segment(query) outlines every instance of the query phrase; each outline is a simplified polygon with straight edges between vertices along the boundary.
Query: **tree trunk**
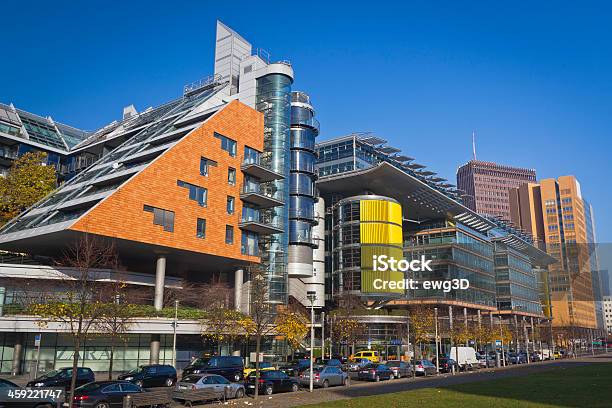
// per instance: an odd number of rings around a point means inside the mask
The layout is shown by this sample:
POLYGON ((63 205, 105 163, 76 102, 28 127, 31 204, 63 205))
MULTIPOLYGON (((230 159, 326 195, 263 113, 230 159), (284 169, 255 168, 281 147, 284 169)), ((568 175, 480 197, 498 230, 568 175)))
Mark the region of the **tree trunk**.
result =
POLYGON ((111 336, 110 353, 110 358, 108 376, 108 380, 112 380, 113 364, 114 353, 115 343, 115 339, 114 335, 111 336))
MULTIPOLYGON (((72 369, 72 374, 69 392, 69 397, 68 402, 70 407, 74 398, 74 389, 75 389, 78 372, 78 366, 80 349, 81 341, 80 334, 77 334, 74 338, 74 351, 72 369)), ((80 330, 81 324, 79 321, 79 332, 80 330)))
POLYGON ((259 389, 259 382, 260 374, 259 363, 259 359, 261 344, 261 334, 257 334, 256 339, 256 360, 255 364, 256 370, 256 375, 254 391, 254 399, 258 399, 259 389))

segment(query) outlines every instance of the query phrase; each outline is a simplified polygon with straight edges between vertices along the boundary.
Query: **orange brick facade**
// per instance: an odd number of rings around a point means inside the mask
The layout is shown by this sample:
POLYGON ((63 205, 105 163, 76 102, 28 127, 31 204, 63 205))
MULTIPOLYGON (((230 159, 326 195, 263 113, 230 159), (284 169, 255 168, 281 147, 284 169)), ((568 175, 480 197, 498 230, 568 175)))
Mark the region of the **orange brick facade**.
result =
POLYGON ((105 236, 247 261, 259 262, 259 257, 241 255, 241 232, 238 226, 242 211, 240 193, 244 177, 240 169, 244 156, 245 145, 259 151, 263 150, 263 114, 237 101, 233 101, 211 117, 200 127, 184 137, 115 192, 98 204, 76 223, 70 229, 105 236), (162 226, 153 224, 153 214, 142 209, 147 205, 175 212, 174 232, 164 231, 162 226), (203 207, 189 197, 189 190, 176 184, 178 179, 207 189, 207 206, 203 207), (236 157, 221 149, 221 140, 214 136, 215 132, 237 141, 236 157), (218 163, 210 168, 207 176, 200 175, 200 164, 201 156, 218 163), (206 219, 206 238, 197 238, 196 232, 197 218, 206 219), (225 242, 226 225, 234 226, 234 243, 229 245, 225 242), (235 214, 227 214, 227 196, 235 197, 235 214), (228 182, 228 167, 236 168, 236 184, 231 186, 228 182))

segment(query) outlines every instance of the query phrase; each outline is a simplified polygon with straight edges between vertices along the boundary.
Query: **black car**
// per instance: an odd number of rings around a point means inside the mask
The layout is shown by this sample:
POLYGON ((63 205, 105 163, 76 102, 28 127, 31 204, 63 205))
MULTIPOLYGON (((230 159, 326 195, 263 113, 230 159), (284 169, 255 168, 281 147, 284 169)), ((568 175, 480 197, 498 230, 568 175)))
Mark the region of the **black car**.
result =
MULTIPOLYGON (((266 371, 260 372, 260 376, 258 386, 260 394, 270 395, 274 393, 290 391, 295 392, 299 390, 299 387, 297 379, 291 377, 279 370, 272 370, 270 371, 266 371)), ((246 379, 246 389, 247 393, 254 393, 257 379, 254 372, 246 379)))
POLYGON ((215 356, 208 358, 199 358, 195 360, 188 366, 184 369, 182 375, 183 377, 189 374, 196 374, 207 373, 220 375, 233 382, 240 382, 243 378, 244 364, 242 358, 238 356, 215 356))
MULTIPOLYGON (((454 359, 449 358, 445 357, 441 357, 438 361, 438 365, 440 373, 451 373, 453 369, 457 372, 459 371, 459 369, 458 365, 454 359)), ((435 356, 431 361, 432 365, 436 365, 436 359, 435 356)))
POLYGON ((286 374, 291 377, 297 377, 305 371, 310 369, 310 359, 300 359, 299 360, 295 360, 284 366, 279 369, 286 374))
POLYGON ((381 380, 389 380, 394 377, 393 371, 385 364, 372 363, 359 370, 358 375, 358 379, 363 380, 372 380, 377 382, 381 380))
POLYGON ((75 390, 75 394, 73 398, 73 408, 122 408, 124 397, 128 395, 143 392, 142 388, 137 385, 127 381, 100 381, 89 383, 80 387, 75 390))
POLYGON ((139 367, 124 374, 118 376, 119 381, 120 380, 128 381, 144 388, 165 386, 170 387, 176 383, 177 379, 177 372, 173 366, 169 365, 153 364, 155 365, 144 365, 139 367))
MULTIPOLYGON (((70 388, 72 377, 72 368, 62 368, 57 370, 53 370, 27 383, 26 387, 50 387, 63 388, 67 390, 70 388)), ((77 370, 76 387, 95 381, 95 377, 93 372, 90 368, 80 367, 77 370)))
MULTIPOLYGON (((55 408, 59 405, 54 400, 50 399, 41 400, 36 402, 32 401, 20 400, 16 399, 10 402, 0 402, 0 408, 55 408)), ((2 393, 3 397, 7 397, 7 392, 11 390, 19 390, 22 388, 17 385, 7 380, 0 379, 0 390, 2 393)))

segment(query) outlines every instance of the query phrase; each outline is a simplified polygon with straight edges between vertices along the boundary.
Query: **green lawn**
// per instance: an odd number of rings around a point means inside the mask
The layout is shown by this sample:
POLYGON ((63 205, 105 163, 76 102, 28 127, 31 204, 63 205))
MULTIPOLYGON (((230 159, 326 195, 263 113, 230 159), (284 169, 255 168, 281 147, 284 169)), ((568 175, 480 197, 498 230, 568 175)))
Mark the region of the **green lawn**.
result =
POLYGON ((605 363, 571 368, 557 368, 541 373, 528 375, 520 377, 478 382, 441 388, 431 388, 330 402, 317 405, 308 405, 308 407, 335 408, 339 407, 362 408, 384 407, 453 408, 514 408, 521 407, 533 408, 574 407, 587 408, 612 407, 612 364, 605 363))

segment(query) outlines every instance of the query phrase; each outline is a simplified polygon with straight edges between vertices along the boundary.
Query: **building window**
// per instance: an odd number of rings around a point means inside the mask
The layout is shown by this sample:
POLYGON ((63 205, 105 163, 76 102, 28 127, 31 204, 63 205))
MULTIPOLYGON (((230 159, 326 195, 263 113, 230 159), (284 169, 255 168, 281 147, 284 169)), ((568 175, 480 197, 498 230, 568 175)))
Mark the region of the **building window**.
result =
POLYGON ((225 240, 226 244, 233 244, 234 240, 234 227, 230 225, 226 225, 226 227, 225 240))
POLYGON ((198 218, 197 221, 197 225, 196 234, 197 238, 200 238, 204 239, 206 235, 206 220, 204 219, 198 218))
POLYGON ((189 191, 189 199, 196 201, 201 207, 206 207, 207 203, 207 189, 202 187, 197 186, 180 180, 178 180, 176 184, 180 187, 187 188, 189 191))
POLYGON ((229 169, 228 167, 228 184, 231 185, 235 185, 236 183, 236 169, 230 167, 229 169))
POLYGON ((258 256, 258 234, 253 232, 247 231, 243 231, 241 239, 241 252, 243 255, 258 256))
POLYGON ((259 164, 260 162, 260 152, 254 149, 247 146, 245 146, 244 151, 244 163, 247 164, 259 164))
POLYGON ((215 132, 214 135, 217 138, 221 140, 221 148, 229 153, 230 156, 235 157, 236 155, 237 145, 236 141, 229 138, 220 134, 215 132))
POLYGON ((144 205, 144 211, 153 213, 153 224, 162 226, 165 231, 170 232, 174 232, 174 222, 175 214, 173 211, 162 209, 147 205, 144 205))
POLYGON ((235 210, 235 198, 231 196, 228 196, 227 199, 227 203, 226 210, 227 208, 227 213, 231 215, 234 214, 235 210))
POLYGON ((204 157, 201 157, 200 164, 200 174, 204 176, 208 176, 209 174, 209 167, 213 166, 213 167, 217 165, 215 161, 208 159, 204 157))

